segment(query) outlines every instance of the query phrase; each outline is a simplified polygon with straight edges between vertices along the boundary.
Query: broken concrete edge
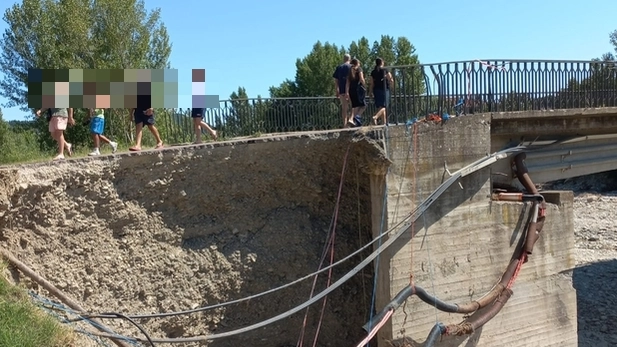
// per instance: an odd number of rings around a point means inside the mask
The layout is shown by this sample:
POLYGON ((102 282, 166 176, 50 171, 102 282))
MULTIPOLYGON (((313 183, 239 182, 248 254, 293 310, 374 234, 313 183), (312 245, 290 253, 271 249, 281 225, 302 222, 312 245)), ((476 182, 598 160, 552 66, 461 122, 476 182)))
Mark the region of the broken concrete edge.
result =
POLYGON ((545 118, 548 117, 571 117, 573 118, 578 117, 595 116, 593 117, 611 115, 617 115, 617 107, 605 107, 601 108, 589 108, 569 109, 547 110, 533 110, 527 111, 505 112, 484 113, 491 116, 491 120, 496 121, 511 121, 529 119, 541 117, 545 118))
MULTIPOLYGON (((28 163, 21 163, 4 165, 0 165, 0 172, 5 171, 13 171, 26 168, 32 169, 53 166, 60 163, 68 163, 75 164, 87 162, 104 161, 115 161, 126 158, 142 156, 179 155, 183 155, 190 151, 201 149, 212 149, 262 143, 302 139, 315 140, 331 140, 348 139, 351 143, 366 142, 376 146, 382 150, 385 158, 385 153, 383 143, 378 143, 384 139, 384 126, 379 127, 370 127, 314 131, 271 134, 264 135, 257 137, 246 137, 217 142, 211 142, 199 144, 180 144, 168 145, 161 149, 151 149, 134 152, 125 152, 88 157, 67 158, 61 161, 43 161, 28 163)), ((383 164, 390 165, 389 160, 385 160, 383 164)))
POLYGON ((559 206, 566 204, 572 205, 574 201, 574 194, 572 191, 548 190, 546 191, 540 191, 539 194, 543 196, 546 202, 552 204, 559 206))

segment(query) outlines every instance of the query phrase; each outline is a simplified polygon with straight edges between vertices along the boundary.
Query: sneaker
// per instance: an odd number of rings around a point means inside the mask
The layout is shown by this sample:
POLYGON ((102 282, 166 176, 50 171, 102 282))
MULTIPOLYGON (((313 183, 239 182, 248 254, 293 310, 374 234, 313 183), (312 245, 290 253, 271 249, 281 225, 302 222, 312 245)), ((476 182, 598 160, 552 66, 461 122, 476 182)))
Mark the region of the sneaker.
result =
POLYGON ((112 153, 116 153, 118 147, 118 143, 116 142, 110 142, 110 146, 112 147, 112 153))
POLYGON ((52 159, 52 160, 57 161, 55 160, 60 160, 65 159, 64 155, 57 155, 57 156, 52 159))
POLYGON ((94 151, 88 154, 88 156, 96 156, 100 155, 100 154, 99 150, 94 150, 94 151))

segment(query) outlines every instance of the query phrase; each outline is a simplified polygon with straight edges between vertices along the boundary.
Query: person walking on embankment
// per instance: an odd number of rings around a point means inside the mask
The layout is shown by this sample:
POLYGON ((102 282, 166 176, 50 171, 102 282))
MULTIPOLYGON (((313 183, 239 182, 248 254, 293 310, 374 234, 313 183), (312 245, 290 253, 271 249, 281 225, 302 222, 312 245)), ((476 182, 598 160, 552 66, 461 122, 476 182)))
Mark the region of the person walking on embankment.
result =
POLYGON ((193 144, 198 144, 202 143, 201 134, 202 136, 202 128, 206 129, 210 134, 215 141, 216 141, 218 137, 216 131, 211 128, 208 124, 203 121, 204 108, 192 108, 191 114, 193 121, 196 140, 193 144))
POLYGON ((118 144, 110 140, 105 136, 103 135, 105 124, 105 117, 104 115, 105 109, 101 108, 94 109, 89 109, 90 123, 90 131, 93 139, 94 145, 93 151, 88 156, 96 156, 100 155, 100 149, 101 141, 106 143, 110 145, 112 149, 112 153, 115 153, 117 150, 118 144))
POLYGON ((58 155, 52 159, 54 160, 60 160, 65 158, 64 151, 66 149, 68 156, 72 156, 72 144, 67 142, 64 136, 64 132, 67 128, 68 125, 74 125, 75 123, 73 116, 73 108, 48 108, 44 109, 38 109, 35 113, 37 117, 40 117, 43 110, 48 113, 48 119, 49 123, 48 128, 51 135, 58 145, 58 155))
POLYGON ((152 109, 151 95, 138 95, 137 100, 137 107, 131 110, 131 116, 135 124, 136 129, 135 144, 133 147, 129 148, 130 151, 141 151, 142 138, 143 132, 143 127, 146 125, 155 138, 157 142, 155 149, 159 149, 163 148, 163 143, 158 130, 155 125, 155 115, 153 107, 152 109))

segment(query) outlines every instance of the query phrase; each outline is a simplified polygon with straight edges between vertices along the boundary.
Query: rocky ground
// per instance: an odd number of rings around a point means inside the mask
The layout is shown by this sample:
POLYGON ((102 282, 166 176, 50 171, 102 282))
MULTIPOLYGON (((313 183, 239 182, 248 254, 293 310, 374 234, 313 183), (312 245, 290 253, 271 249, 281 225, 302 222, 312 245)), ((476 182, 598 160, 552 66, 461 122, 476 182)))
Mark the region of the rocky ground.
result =
POLYGON ((617 280, 617 172, 611 172, 563 182, 558 182, 544 188, 557 189, 569 189, 575 192, 574 202, 577 268, 573 270, 573 280, 577 293, 579 341, 579 346, 607 347, 617 345, 617 332, 614 325, 617 320, 617 294, 615 290, 615 284, 617 280))

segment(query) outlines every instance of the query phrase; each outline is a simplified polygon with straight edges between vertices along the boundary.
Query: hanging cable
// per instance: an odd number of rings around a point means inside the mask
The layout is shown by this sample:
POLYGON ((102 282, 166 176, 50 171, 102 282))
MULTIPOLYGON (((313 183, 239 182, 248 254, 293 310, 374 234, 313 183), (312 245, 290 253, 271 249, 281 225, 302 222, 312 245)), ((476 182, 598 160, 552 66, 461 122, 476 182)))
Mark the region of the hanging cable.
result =
MULTIPOLYGON (((521 152, 524 148, 523 146, 517 146, 493 154, 480 159, 464 167, 453 174, 434 191, 404 220, 399 224, 403 225, 375 251, 346 274, 323 291, 304 303, 278 315, 269 319, 256 323, 246 327, 226 332, 208 335, 189 337, 160 339, 154 338, 151 340, 156 343, 182 343, 208 341, 238 335, 261 328, 281 320, 301 311, 329 294, 355 275, 374 260, 386 249, 394 243, 402 235, 408 231, 412 222, 417 220, 446 190, 461 178, 480 170, 490 165, 499 159, 503 159, 512 154, 521 152)), ((96 333, 97 336, 113 337, 112 334, 101 333, 96 333)), ((141 338, 129 337, 124 337, 138 341, 144 341, 141 338)), ((108 316, 111 318, 119 318, 115 316, 108 316)))
POLYGON ((128 321, 140 330, 152 347, 155 347, 154 343, 149 335, 142 326, 134 321, 134 320, 127 316, 119 313, 104 313, 107 315, 113 315, 126 320, 128 321))
MULTIPOLYGON (((343 161, 340 183, 339 184, 338 193, 335 205, 333 216, 327 237, 323 252, 318 269, 319 270, 322 268, 327 252, 330 247, 334 248, 334 242, 336 227, 338 219, 338 214, 340 207, 340 202, 342 195, 342 191, 344 180, 351 144, 351 142, 348 146, 344 156, 343 161)), ((296 347, 303 347, 304 336, 308 318, 309 307, 307 307, 305 314, 299 339, 296 347)), ((313 296, 316 286, 318 276, 316 275, 314 279, 309 299, 313 296)), ((316 341, 323 316, 323 308, 315 338, 316 341)), ((330 283, 332 272, 332 268, 330 268, 328 278, 328 287, 330 283)), ((333 260, 331 256, 330 264, 333 264, 333 260)), ((324 309, 325 307, 325 299, 324 297, 324 309)))

